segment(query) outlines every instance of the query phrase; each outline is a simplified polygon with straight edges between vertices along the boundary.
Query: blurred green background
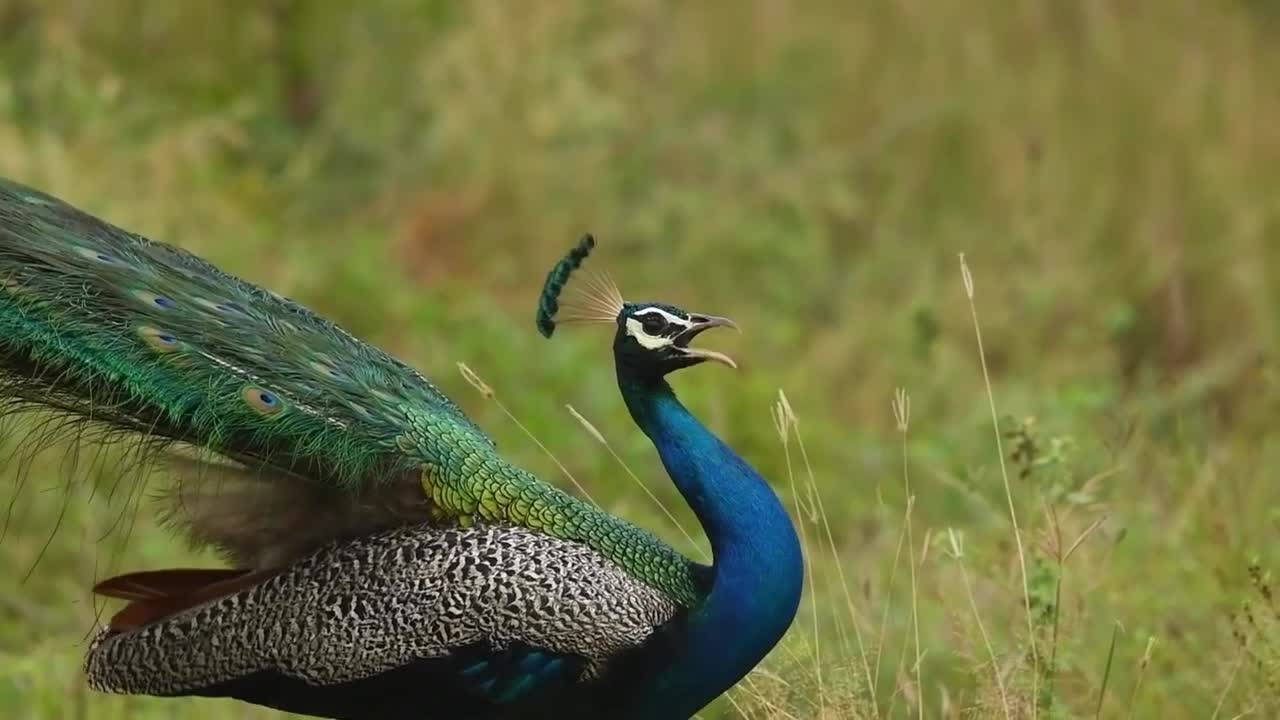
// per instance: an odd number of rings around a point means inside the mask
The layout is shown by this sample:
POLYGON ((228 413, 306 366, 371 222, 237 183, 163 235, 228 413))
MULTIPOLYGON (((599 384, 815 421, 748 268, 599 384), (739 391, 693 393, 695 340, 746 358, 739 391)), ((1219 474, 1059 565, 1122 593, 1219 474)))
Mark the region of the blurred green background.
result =
MULTIPOLYGON (((585 230, 602 240, 598 259, 631 298, 664 300, 737 319, 746 332, 711 342, 743 361, 740 373, 704 368, 675 377, 684 400, 777 484, 805 526, 811 593, 784 647, 702 718, 917 717, 922 699, 927 717, 1269 717, 1280 707, 1280 624, 1268 573, 1280 567, 1280 451, 1276 421, 1280 398, 1280 6, 1266 0, 1052 1, 970 0, 526 3, 375 0, 354 4, 293 1, 0 0, 0 174, 48 191, 128 229, 191 249, 230 271, 297 299, 423 370, 493 434, 509 457, 559 484, 565 477, 501 410, 466 384, 455 365, 465 361, 605 507, 697 552, 563 407, 574 404, 690 530, 695 525, 618 398, 604 330, 585 328, 544 340, 533 329, 534 301, 546 268, 585 230), (969 262, 1027 569, 1026 598, 958 253, 969 262), (790 397, 816 480, 810 488, 796 440, 784 447, 769 414, 780 388, 790 397), (912 399, 906 450, 915 501, 908 545, 901 437, 889 405, 898 386, 912 399)), ((119 462, 68 466, 69 453, 46 452, 24 473, 19 419, 0 480, 6 517, 0 564, 0 716, 8 718, 267 718, 279 715, 228 701, 117 698, 85 691, 79 664, 97 612, 89 587, 107 573, 205 561, 155 525, 141 477, 119 462)))

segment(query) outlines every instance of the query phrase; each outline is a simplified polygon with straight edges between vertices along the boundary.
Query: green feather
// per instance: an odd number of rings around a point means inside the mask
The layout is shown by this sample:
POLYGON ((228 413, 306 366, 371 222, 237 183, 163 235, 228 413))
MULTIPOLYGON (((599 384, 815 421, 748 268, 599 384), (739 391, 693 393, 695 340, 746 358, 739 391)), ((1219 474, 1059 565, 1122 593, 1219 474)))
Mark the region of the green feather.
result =
MULTIPOLYGON (((427 505, 438 522, 490 521, 520 524, 591 545, 654 586, 689 604, 695 596, 693 572, 686 560, 651 535, 546 483, 499 457, 491 439, 444 394, 413 369, 298 304, 221 271, 189 253, 122 230, 41 192, 0 178, 0 396, 8 407, 45 407, 112 430, 130 431, 150 443, 158 438, 194 445, 255 469, 268 483, 305 482, 318 507, 330 513, 335 503, 347 503, 352 524, 375 525, 418 519, 419 505, 427 505), (408 518, 398 510, 367 519, 367 506, 384 501, 414 507, 408 518)), ((549 279, 539 310, 539 326, 549 336, 559 288, 594 244, 589 235, 558 266, 558 286, 549 279)), ((342 528, 302 528, 315 536, 306 548, 340 533, 342 528)), ((267 511, 245 503, 233 509, 247 516, 267 511)))

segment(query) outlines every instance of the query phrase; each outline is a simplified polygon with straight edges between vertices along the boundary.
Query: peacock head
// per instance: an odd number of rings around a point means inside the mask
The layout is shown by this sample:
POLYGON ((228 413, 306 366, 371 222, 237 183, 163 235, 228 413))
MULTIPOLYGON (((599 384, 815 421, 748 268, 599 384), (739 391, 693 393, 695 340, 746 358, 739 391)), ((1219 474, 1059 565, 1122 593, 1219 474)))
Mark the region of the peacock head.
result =
POLYGON ((662 375, 710 360, 736 369, 736 364, 729 356, 712 350, 691 347, 690 342, 702 332, 713 327, 738 327, 732 321, 722 317, 692 313, 668 304, 654 303, 625 303, 616 318, 617 328, 613 345, 616 361, 641 374, 662 375))
POLYGON ((693 313, 669 304, 652 302, 625 302, 613 282, 603 273, 589 275, 576 286, 573 296, 560 297, 568 281, 595 246, 594 238, 587 234, 548 274, 538 305, 537 326, 544 336, 551 337, 557 325, 565 323, 610 323, 616 325, 613 349, 619 367, 641 376, 660 377, 677 370, 712 361, 736 368, 736 363, 723 353, 691 346, 691 342, 705 330, 716 327, 738 327, 731 321, 723 317, 693 313))

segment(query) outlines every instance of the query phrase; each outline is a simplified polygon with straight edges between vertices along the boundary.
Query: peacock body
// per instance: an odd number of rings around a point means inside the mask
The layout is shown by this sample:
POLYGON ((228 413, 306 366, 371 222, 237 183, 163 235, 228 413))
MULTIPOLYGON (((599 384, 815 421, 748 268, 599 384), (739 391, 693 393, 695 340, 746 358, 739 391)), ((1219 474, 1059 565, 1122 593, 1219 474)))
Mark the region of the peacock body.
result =
POLYGON ((725 356, 688 346, 694 335, 728 321, 657 303, 625 303, 612 288, 590 284, 580 306, 560 308, 560 292, 594 245, 588 237, 551 271, 539 307, 539 328, 549 337, 559 321, 609 322, 615 327, 613 351, 622 398, 708 533, 715 559, 711 567, 692 562, 649 533, 553 487, 503 459, 483 431, 422 375, 292 301, 227 274, 184 251, 126 232, 31 188, 0 179, 0 397, 9 411, 41 407, 105 432, 133 438, 171 471, 165 518, 195 543, 217 548, 230 569, 145 571, 104 581, 98 592, 130 601, 95 638, 85 663, 90 686, 115 693, 232 697, 285 710, 332 718, 590 718, 687 718, 749 671, 781 637, 795 615, 801 584, 800 550, 790 520, 765 481, 681 405, 664 378, 669 372, 725 356))

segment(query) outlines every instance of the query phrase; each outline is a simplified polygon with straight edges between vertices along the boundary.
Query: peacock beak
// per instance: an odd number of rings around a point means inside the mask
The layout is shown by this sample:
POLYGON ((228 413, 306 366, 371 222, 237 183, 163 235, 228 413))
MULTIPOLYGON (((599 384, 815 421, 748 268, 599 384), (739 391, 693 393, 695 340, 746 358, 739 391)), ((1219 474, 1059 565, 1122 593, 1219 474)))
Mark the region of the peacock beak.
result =
POLYGON ((680 333, 675 339, 675 346, 687 356, 717 362, 737 370, 738 365, 732 358, 720 352, 699 348, 689 347, 689 343, 698 335, 708 329, 715 327, 729 327, 741 332, 740 328, 730 319, 717 316, 694 314, 689 317, 691 325, 680 333))

